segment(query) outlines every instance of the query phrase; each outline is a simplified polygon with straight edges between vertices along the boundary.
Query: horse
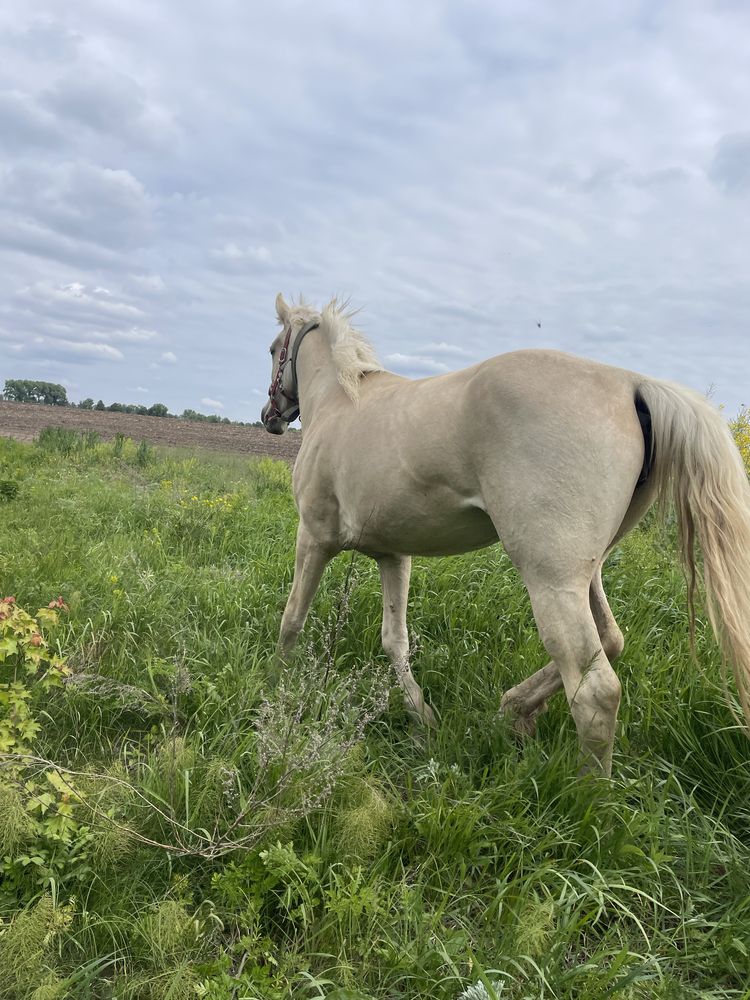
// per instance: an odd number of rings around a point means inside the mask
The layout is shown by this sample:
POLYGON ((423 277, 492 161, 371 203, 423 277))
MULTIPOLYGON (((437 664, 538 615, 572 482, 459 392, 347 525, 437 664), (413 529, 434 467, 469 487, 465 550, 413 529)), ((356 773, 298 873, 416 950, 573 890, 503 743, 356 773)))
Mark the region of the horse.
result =
POLYGON ((353 549, 377 560, 383 597, 382 642, 404 695, 405 708, 416 721, 435 727, 435 716, 410 668, 406 612, 412 557, 458 554, 501 542, 528 591, 538 632, 551 662, 503 695, 500 710, 528 729, 554 693, 563 687, 576 727, 584 769, 610 776, 621 685, 612 665, 623 649, 623 637, 603 592, 601 566, 612 549, 658 499, 674 498, 680 554, 686 573, 691 623, 698 570, 694 543, 700 543, 709 615, 726 664, 732 666, 746 731, 750 731, 750 484, 726 422, 708 399, 680 385, 553 350, 521 348, 458 371, 412 380, 383 369, 370 343, 352 324, 352 313, 334 298, 320 312, 303 301, 290 305, 279 294, 275 304, 280 331, 271 344, 272 380, 260 419, 268 432, 281 435, 300 414, 304 433, 292 478, 299 519, 293 583, 282 617, 277 652, 283 663, 296 642, 327 563, 339 552, 353 549))

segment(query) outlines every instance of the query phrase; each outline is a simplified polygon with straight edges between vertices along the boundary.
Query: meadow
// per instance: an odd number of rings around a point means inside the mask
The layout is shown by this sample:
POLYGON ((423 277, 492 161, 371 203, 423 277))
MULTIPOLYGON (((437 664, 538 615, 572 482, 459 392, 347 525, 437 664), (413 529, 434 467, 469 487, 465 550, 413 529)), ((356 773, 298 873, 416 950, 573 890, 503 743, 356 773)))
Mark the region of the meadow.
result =
MULTIPOLYGON (((34 444, 0 441, 0 999, 111 998, 139 1000, 327 998, 331 1000, 646 1000, 750 998, 750 744, 727 704, 717 646, 700 608, 692 658, 684 587, 670 528, 651 516, 622 543, 605 567, 605 587, 627 642, 617 668, 624 686, 612 780, 578 778, 576 734, 564 699, 554 699, 534 738, 520 741, 497 712, 502 692, 546 662, 523 587, 501 548, 415 564, 410 602, 415 672, 441 717, 435 733, 411 727, 381 651, 379 586, 374 563, 342 554, 328 570, 293 666, 280 672, 271 655, 292 570, 296 519, 287 465, 267 459, 158 451, 118 436, 114 442, 60 428, 34 444)), ((734 427, 750 453, 748 421, 734 427)))

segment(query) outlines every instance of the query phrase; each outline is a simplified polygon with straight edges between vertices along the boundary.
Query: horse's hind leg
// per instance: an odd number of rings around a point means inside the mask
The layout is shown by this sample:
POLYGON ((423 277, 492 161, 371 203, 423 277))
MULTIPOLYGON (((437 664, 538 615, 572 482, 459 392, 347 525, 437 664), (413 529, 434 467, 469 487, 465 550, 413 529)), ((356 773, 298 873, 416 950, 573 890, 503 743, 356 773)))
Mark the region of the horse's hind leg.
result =
POLYGON ((602 564, 600 564, 590 584, 589 593, 590 606, 602 645, 604 652, 611 663, 621 655, 624 647, 624 640, 623 635, 613 615, 604 590, 601 576, 602 564))
POLYGON ((540 636, 558 670, 575 723, 584 760, 584 767, 610 776, 616 718, 620 697, 620 683, 605 653, 589 602, 588 582, 537 580, 526 580, 540 636))
MULTIPOLYGON (((552 661, 544 667, 506 692, 501 701, 501 713, 512 717, 515 730, 524 735, 534 735, 537 717, 546 710, 548 699, 564 687, 556 663, 552 661)), ((605 654, 611 663, 621 654, 623 647, 623 636, 614 618, 603 588, 600 563, 589 587, 589 600, 592 613, 605 654)))
POLYGON ((411 570, 411 558, 406 556, 388 555, 377 558, 381 579, 383 598, 382 644, 396 673, 397 681, 403 692, 406 709, 410 716, 418 722, 434 728, 437 722, 431 707, 425 700, 421 688, 412 674, 409 663, 409 647, 406 617, 409 583, 411 570))
POLYGON ((533 736, 536 730, 536 721, 538 716, 546 711, 548 699, 558 692, 563 686, 559 671, 554 661, 550 661, 547 665, 506 692, 501 699, 500 710, 501 715, 512 720, 513 729, 521 736, 533 736))

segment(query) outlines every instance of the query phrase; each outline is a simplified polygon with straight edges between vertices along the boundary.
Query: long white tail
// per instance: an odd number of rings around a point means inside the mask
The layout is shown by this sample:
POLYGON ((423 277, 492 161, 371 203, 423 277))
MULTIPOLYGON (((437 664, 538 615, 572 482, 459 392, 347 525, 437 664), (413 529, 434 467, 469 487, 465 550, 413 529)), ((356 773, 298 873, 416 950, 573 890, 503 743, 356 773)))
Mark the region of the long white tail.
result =
POLYGON ((651 413, 654 463, 651 475, 656 476, 660 497, 669 496, 670 487, 676 510, 681 558, 686 572, 690 615, 693 622, 696 575, 695 541, 703 552, 703 574, 710 620, 727 662, 731 664, 748 734, 750 735, 750 484, 740 455, 725 421, 718 411, 702 396, 672 383, 644 379, 637 389, 651 413))

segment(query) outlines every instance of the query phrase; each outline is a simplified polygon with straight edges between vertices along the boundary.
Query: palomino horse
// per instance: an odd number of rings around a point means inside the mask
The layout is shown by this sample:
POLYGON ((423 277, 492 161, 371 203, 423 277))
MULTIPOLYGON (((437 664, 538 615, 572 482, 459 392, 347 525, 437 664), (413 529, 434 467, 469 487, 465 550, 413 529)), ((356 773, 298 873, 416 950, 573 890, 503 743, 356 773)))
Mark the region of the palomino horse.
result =
POLYGON ((501 541, 527 587, 539 633, 552 662, 503 696, 503 709, 528 727, 554 692, 563 686, 576 726, 586 765, 609 775, 621 686, 612 666, 624 643, 602 588, 601 564, 614 545, 640 519, 658 495, 673 491, 691 612, 696 574, 694 540, 700 541, 712 623, 734 675, 745 719, 750 726, 750 488, 740 457, 723 418, 702 396, 680 386, 551 350, 520 350, 447 374, 413 381, 383 370, 370 346, 335 300, 319 312, 304 304, 289 306, 279 294, 276 305, 281 331, 272 344, 272 384, 261 416, 267 431, 279 435, 301 411, 305 434, 292 476, 299 518, 294 581, 281 624, 278 653, 284 658, 299 635, 326 564, 338 551, 355 549, 373 557, 379 565, 383 592, 382 640, 412 716, 434 726, 434 715, 410 669, 406 611, 412 554, 435 556, 465 552, 501 541))

